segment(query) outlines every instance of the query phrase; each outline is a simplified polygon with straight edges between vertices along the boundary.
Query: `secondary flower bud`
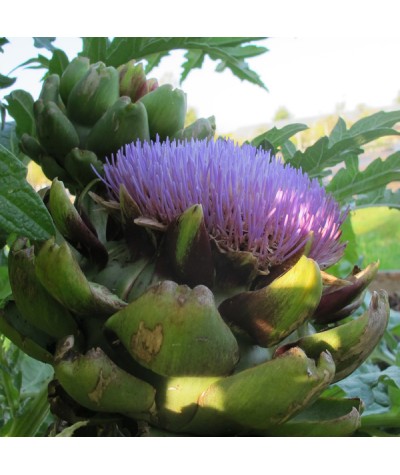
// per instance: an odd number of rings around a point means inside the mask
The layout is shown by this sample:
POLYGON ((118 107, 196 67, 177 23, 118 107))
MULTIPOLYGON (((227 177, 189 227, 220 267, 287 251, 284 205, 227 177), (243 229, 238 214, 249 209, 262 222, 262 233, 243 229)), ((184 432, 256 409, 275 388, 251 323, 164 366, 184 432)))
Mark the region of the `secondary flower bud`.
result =
POLYGON ((145 95, 148 91, 148 87, 145 73, 144 72, 142 63, 136 63, 134 59, 118 68, 119 74, 120 96, 127 96, 131 98, 132 102, 136 102, 140 98, 145 95))
POLYGON ((67 107, 68 113, 72 120, 83 125, 94 125, 95 123, 119 97, 119 76, 117 70, 112 67, 106 67, 103 63, 99 62, 91 66, 85 75, 73 88, 69 94, 67 107))
POLYGON ((173 89, 171 85, 164 85, 159 87, 152 92, 145 95, 140 100, 146 108, 148 116, 150 133, 150 138, 155 139, 157 134, 162 139, 173 136, 178 130, 183 128, 185 119, 187 106, 186 99, 186 95, 181 89, 173 89))

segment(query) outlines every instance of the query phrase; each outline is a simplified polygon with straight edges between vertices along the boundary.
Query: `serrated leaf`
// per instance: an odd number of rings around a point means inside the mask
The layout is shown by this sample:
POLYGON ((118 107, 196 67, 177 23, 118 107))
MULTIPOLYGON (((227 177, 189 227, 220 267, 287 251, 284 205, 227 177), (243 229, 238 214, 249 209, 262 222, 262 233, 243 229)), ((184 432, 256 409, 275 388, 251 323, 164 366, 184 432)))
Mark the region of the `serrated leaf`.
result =
POLYGON ((89 58, 92 63, 100 61, 105 61, 107 57, 107 50, 110 44, 109 38, 105 37, 83 37, 83 47, 81 55, 89 58))
POLYGON ((131 57, 127 58, 130 54, 130 38, 124 37, 115 37, 109 44, 106 54, 106 64, 112 66, 117 67, 130 60, 135 58, 131 57))
POLYGON ((168 52, 165 52, 161 53, 157 53, 150 55, 146 56, 147 65, 145 67, 145 73, 148 74, 153 68, 157 67, 163 58, 169 55, 169 53, 168 52))
POLYGON ((348 170, 354 173, 357 173, 359 169, 359 159, 358 155, 349 153, 344 160, 345 166, 348 170))
POLYGON ((242 80, 246 80, 263 88, 267 90, 266 86, 264 84, 261 80, 258 74, 253 71, 249 68, 247 63, 241 59, 229 55, 227 51, 221 48, 207 48, 206 52, 210 57, 211 59, 216 60, 221 59, 221 62, 217 66, 216 71, 222 71, 226 68, 229 68, 233 74, 242 80))
POLYGON ((24 132, 35 137, 35 123, 33 111, 33 107, 34 101, 32 96, 27 92, 23 90, 15 90, 5 97, 8 103, 7 110, 11 117, 13 117, 16 123, 17 133, 21 136, 24 132))
POLYGON ((185 55, 186 61, 182 65, 183 72, 182 73, 180 82, 182 82, 188 75, 191 70, 197 68, 201 68, 204 62, 205 54, 200 50, 190 50, 185 55))
MULTIPOLYGON (((257 56, 266 52, 267 48, 259 46, 244 44, 266 38, 250 38, 246 37, 230 38, 184 37, 133 37, 131 38, 114 38, 111 42, 106 38, 84 38, 83 50, 80 55, 87 56, 96 61, 101 60, 107 64, 116 67, 132 59, 140 60, 145 59, 149 61, 146 69, 148 73, 165 56, 172 50, 181 49, 189 51, 199 50, 209 55, 211 59, 221 62, 217 65, 217 70, 228 68, 238 77, 243 80, 247 80, 262 87, 266 88, 258 75, 248 67, 245 58, 257 56)), ((181 83, 191 69, 186 61, 181 78, 181 83)))
POLYGON ((257 147, 260 148, 265 151, 269 151, 272 156, 275 156, 277 152, 278 151, 274 148, 273 144, 266 139, 263 139, 259 144, 257 147))
POLYGON ((297 133, 304 130, 308 128, 305 124, 298 124, 290 124, 278 129, 275 127, 254 138, 251 142, 251 145, 258 147, 263 140, 267 140, 272 144, 275 149, 282 146, 288 139, 297 133))
POLYGON ((56 37, 33 37, 34 43, 34 47, 47 49, 47 50, 52 52, 56 49, 54 45, 51 43, 55 41, 56 37))
POLYGON ((14 71, 22 67, 26 67, 28 69, 42 69, 40 68, 48 69, 49 65, 49 59, 42 55, 38 55, 38 57, 29 59, 23 63, 22 63, 16 67, 11 71, 14 71))
POLYGON ((296 152, 296 146, 289 140, 287 140, 287 141, 283 143, 281 147, 281 151, 284 161, 287 162, 291 160, 296 152))
POLYGON ((49 63, 49 67, 48 74, 57 74, 61 76, 66 67, 68 66, 69 62, 68 58, 66 54, 63 50, 57 49, 55 49, 49 63))
POLYGON ((175 37, 137 37, 130 44, 136 58, 143 58, 149 55, 157 53, 170 51, 176 49, 186 49, 190 39, 186 37, 177 38, 175 37))
MULTIPOLYGON (((142 44, 142 50, 141 54, 145 55, 153 53, 155 49, 159 48, 159 51, 165 51, 174 49, 201 50, 212 59, 220 62, 215 70, 220 71, 227 67, 238 77, 243 80, 247 80, 266 89, 265 86, 257 74, 249 68, 243 58, 251 56, 251 57, 265 53, 267 49, 263 47, 252 48, 243 50, 243 48, 248 48, 248 46, 243 46, 240 50, 238 47, 232 48, 223 44, 216 42, 214 38, 174 38, 151 38, 149 42, 144 41, 142 44)), ((248 38, 243 38, 241 44, 249 41, 248 38)))
POLYGON ((55 234, 54 224, 43 202, 38 195, 26 181, 26 167, 9 151, 4 146, 0 145, 0 231, 8 234, 15 233, 25 236, 33 240, 46 240, 55 234))
POLYGON ((16 78, 13 78, 0 74, 0 89, 8 88, 16 82, 16 78))
MULTIPOLYGON (((262 47, 254 45, 247 45, 243 46, 239 45, 237 46, 225 46, 224 51, 230 56, 234 57, 238 59, 243 59, 257 56, 267 51, 267 48, 262 47)), ((221 45, 218 46, 221 47, 221 45)))
POLYGON ((345 135, 347 131, 347 127, 345 121, 340 117, 339 117, 337 122, 334 128, 333 128, 329 137, 329 146, 332 146, 333 144, 342 140, 345 135))
POLYGON ((396 111, 387 113, 382 111, 359 120, 348 130, 344 121, 340 117, 329 137, 323 137, 303 152, 299 150, 295 153, 290 161, 291 165, 297 168, 301 167, 306 172, 312 177, 319 177, 323 176, 325 171, 346 160, 349 156, 362 153, 360 146, 382 137, 387 136, 400 135, 400 132, 389 127, 400 121, 400 111, 396 111))
POLYGON ((358 208, 381 206, 400 209, 400 189, 396 191, 393 191, 384 187, 381 188, 362 195, 358 196, 355 201, 355 207, 358 208))
POLYGON ((311 176, 317 176, 323 169, 324 160, 328 150, 329 145, 329 141, 328 137, 324 136, 303 152, 297 150, 296 152, 290 161, 290 164, 296 168, 300 168, 311 176))
MULTIPOLYGON (((377 139, 381 137, 388 136, 400 135, 400 133, 390 128, 384 127, 380 128, 368 130, 358 133, 354 135, 348 136, 339 141, 329 148, 328 159, 332 167, 338 161, 331 159, 336 156, 340 157, 340 155, 348 151, 352 151, 365 144, 377 139)), ((347 135, 351 134, 349 130, 347 135)))
POLYGON ((332 193, 335 198, 339 201, 343 201, 347 198, 356 195, 364 194, 384 186, 393 181, 400 180, 400 152, 396 152, 383 160, 379 158, 370 163, 366 169, 362 171, 354 168, 351 169, 345 168, 340 169, 331 181, 326 187, 328 192, 332 193))
POLYGON ((395 111, 389 112, 379 111, 379 112, 363 118, 358 121, 350 128, 348 132, 350 136, 354 136, 362 134, 380 128, 386 128, 391 127, 395 124, 400 121, 400 111, 395 111))
MULTIPOLYGON (((201 37, 197 40, 205 40, 209 44, 215 46, 235 46, 240 45, 244 43, 267 39, 264 37, 207 37, 201 38, 201 37)), ((263 46, 264 52, 269 50, 263 46)))

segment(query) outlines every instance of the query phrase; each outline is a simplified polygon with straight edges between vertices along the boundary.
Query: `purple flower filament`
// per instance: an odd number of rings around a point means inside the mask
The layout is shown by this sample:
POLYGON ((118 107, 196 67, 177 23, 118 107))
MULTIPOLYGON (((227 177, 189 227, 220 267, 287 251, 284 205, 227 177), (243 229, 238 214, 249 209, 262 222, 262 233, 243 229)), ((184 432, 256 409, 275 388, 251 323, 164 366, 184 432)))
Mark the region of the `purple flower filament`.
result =
POLYGON ((168 224, 193 204, 202 204, 207 231, 223 248, 251 252, 258 258, 261 269, 282 263, 302 248, 313 233, 313 239, 309 256, 318 262, 322 269, 340 260, 346 244, 340 242, 340 227, 346 217, 332 197, 328 195, 316 179, 312 180, 300 170, 285 165, 267 152, 249 145, 238 146, 229 140, 195 140, 184 142, 169 141, 157 142, 133 143, 126 146, 104 165, 105 182, 114 197, 118 200, 120 184, 124 185, 144 216, 168 224))

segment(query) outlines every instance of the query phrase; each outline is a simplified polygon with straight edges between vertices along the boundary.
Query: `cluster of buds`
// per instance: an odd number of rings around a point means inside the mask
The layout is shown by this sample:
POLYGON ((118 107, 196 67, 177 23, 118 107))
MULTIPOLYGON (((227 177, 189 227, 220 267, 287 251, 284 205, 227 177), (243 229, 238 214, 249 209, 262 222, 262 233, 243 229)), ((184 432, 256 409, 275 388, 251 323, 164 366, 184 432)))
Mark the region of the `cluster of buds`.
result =
POLYGON ((89 59, 84 57, 76 57, 67 67, 61 76, 52 73, 45 81, 39 98, 34 104, 34 113, 36 128, 36 138, 25 133, 21 139, 21 149, 42 167, 44 174, 51 180, 57 177, 73 192, 81 190, 96 177, 94 170, 101 172, 105 158, 116 152, 120 147, 135 140, 148 141, 158 135, 163 138, 169 137, 184 138, 212 138, 215 131, 214 118, 200 119, 185 128, 186 105, 186 93, 167 84, 159 87, 156 79, 147 79, 141 63, 137 63, 133 60, 117 69, 101 62, 90 64, 89 59))

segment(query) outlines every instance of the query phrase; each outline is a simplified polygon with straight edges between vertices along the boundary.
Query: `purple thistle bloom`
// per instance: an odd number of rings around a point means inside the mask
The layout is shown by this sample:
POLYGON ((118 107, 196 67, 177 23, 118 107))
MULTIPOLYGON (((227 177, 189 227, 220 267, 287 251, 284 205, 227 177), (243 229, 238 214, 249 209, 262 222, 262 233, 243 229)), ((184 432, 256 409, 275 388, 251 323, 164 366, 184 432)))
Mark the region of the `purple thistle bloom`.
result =
POLYGON ((124 185, 144 216, 168 224, 193 204, 202 204, 206 227, 209 233, 222 248, 252 252, 257 258, 262 269, 282 263, 302 248, 313 233, 313 239, 309 256, 318 262, 321 268, 325 268, 340 260, 346 245, 338 241, 341 234, 340 227, 346 217, 332 197, 328 195, 316 179, 312 180, 300 170, 287 166, 267 152, 249 145, 238 146, 229 140, 192 140, 188 142, 157 142, 129 144, 104 165, 105 183, 118 201, 120 184, 124 185))

